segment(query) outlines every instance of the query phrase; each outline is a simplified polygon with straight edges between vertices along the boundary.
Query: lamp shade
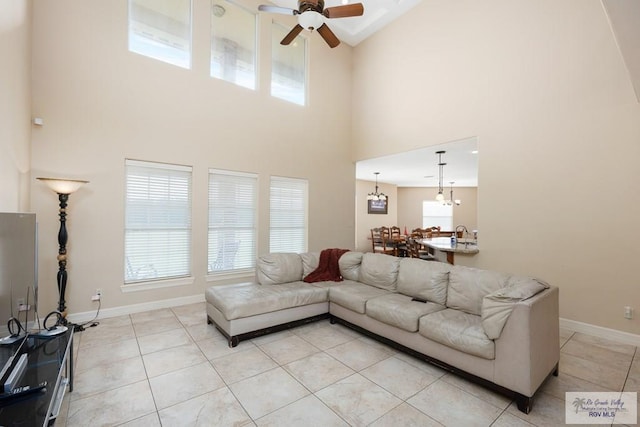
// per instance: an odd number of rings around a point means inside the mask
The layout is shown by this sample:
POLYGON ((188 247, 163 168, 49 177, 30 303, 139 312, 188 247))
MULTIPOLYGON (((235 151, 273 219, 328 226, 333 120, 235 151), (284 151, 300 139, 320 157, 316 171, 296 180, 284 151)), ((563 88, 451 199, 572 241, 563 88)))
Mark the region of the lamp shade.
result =
POLYGON ((90 181, 80 180, 63 179, 55 178, 50 178, 38 177, 37 179, 45 183, 50 189, 59 194, 70 194, 76 191, 83 185, 90 181))
POLYGON ((444 194, 443 196, 442 192, 439 192, 436 197, 435 199, 440 202, 444 201, 444 194))

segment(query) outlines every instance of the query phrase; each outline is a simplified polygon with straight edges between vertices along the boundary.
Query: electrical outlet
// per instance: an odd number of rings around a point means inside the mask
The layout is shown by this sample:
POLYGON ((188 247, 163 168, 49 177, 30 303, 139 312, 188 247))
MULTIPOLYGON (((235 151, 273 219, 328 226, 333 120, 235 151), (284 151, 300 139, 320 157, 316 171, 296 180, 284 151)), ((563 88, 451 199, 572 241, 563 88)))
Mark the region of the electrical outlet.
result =
POLYGON ((17 310, 19 313, 28 311, 31 309, 31 305, 27 305, 24 298, 19 298, 17 299, 16 300, 17 310))
POLYGON ((625 306, 624 309, 624 317, 627 319, 632 319, 633 317, 633 308, 629 306, 625 306))
POLYGON ((102 294, 102 290, 99 288, 97 288, 95 293, 91 298, 92 301, 100 301, 101 299, 102 294))

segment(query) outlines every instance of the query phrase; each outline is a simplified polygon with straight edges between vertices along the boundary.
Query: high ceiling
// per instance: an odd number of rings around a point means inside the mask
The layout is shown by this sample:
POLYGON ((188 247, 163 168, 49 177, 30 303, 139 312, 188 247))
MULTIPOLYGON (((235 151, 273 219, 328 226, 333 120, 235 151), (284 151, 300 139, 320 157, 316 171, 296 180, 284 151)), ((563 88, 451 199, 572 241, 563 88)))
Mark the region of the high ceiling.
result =
POLYGON ((447 143, 368 160, 357 162, 356 167, 356 178, 362 180, 375 181, 375 172, 379 172, 378 181, 382 183, 394 184, 400 187, 437 187, 439 179, 439 158, 435 151, 445 150, 441 161, 447 165, 443 166, 443 183, 446 188, 450 187, 450 182, 454 181, 453 187, 478 187, 478 159, 479 155, 477 138, 473 137, 466 139, 447 143))
MULTIPOLYGON (((329 7, 338 6, 349 3, 362 3, 364 7, 364 12, 363 16, 346 18, 332 19, 326 19, 328 25, 342 42, 355 46, 362 41, 419 3, 422 0, 349 0, 345 4, 340 0, 325 0, 325 9, 329 7)), ((297 0, 273 0, 272 3, 278 6, 294 9, 298 9, 298 4, 297 0)), ((270 3, 265 0, 265 4, 270 3)))
MULTIPOLYGON (((402 187, 437 187, 439 174, 436 150, 447 150, 441 159, 448 164, 444 168, 444 186, 448 188, 452 180, 454 187, 478 187, 478 154, 469 154, 478 149, 476 137, 464 140, 363 161, 356 163, 356 179, 375 181, 374 172, 380 172, 378 178, 379 182, 393 184, 402 187)), ((603 0, 603 5, 626 66, 637 97, 640 102, 640 15, 640 0, 603 0)), ((340 40, 352 46, 356 45, 418 4, 422 0, 359 0, 364 6, 364 16, 325 20, 340 40)), ((298 7, 298 0, 271 0, 278 6, 294 9, 298 7)), ((325 8, 359 1, 352 0, 325 0, 325 8)))

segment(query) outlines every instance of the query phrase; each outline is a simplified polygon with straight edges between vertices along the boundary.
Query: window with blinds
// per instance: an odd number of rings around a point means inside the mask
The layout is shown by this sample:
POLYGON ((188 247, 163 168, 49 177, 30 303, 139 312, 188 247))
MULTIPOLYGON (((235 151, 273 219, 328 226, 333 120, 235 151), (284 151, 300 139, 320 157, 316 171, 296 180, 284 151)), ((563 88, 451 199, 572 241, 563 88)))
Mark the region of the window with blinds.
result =
POLYGON ((423 201, 423 228, 439 226, 441 230, 453 230, 453 206, 444 204, 438 201, 423 201))
POLYGON ((188 69, 191 65, 191 29, 192 23, 191 0, 129 0, 129 50, 136 53, 188 69))
POLYGON ((270 184, 270 252, 290 252, 301 253, 307 251, 308 220, 308 180, 279 177, 271 177, 270 184))
POLYGON ((217 170, 211 169, 209 173, 209 189, 208 196, 209 208, 208 231, 208 274, 251 271, 255 266, 257 239, 257 232, 256 228, 258 179, 256 174, 217 170))
POLYGON ((125 243, 125 284, 191 276, 191 213, 192 167, 130 160, 126 160, 125 243))

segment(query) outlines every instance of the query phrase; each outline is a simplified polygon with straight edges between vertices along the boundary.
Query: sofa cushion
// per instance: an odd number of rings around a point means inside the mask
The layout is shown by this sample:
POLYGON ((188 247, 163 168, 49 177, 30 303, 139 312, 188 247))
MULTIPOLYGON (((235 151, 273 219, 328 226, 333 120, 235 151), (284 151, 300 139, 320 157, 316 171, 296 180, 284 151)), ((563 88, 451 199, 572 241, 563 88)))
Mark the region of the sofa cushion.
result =
POLYGON ((461 310, 469 314, 480 315, 483 297, 506 286, 509 275, 503 273, 492 271, 459 266, 453 266, 449 274, 449 285, 446 305, 450 308, 461 310))
POLYGON ((381 296, 370 299, 366 302, 366 314, 370 317, 387 324, 400 328, 409 332, 416 332, 418 329, 418 321, 422 316, 445 309, 444 305, 437 304, 430 302, 425 303, 413 301, 411 297, 397 293, 391 293, 386 295, 381 296))
POLYGON ((358 281, 359 279, 360 268, 362 260, 363 253, 359 252, 347 252, 340 257, 338 262, 341 274, 345 280, 349 280, 358 281))
POLYGON ((445 306, 447 299, 447 292, 449 276, 449 272, 451 268, 449 264, 437 262, 428 262, 415 258, 404 258, 400 260, 400 264, 397 282, 397 291, 408 296, 427 300, 445 306))
POLYGON ((359 281, 365 284, 386 290, 395 291, 397 287, 397 280, 400 258, 388 255, 375 253, 365 253, 362 258, 359 277, 359 281))
POLYGON ((390 293, 389 291, 357 282, 349 281, 343 281, 341 285, 336 287, 331 287, 329 290, 329 301, 361 314, 365 314, 365 307, 367 300, 390 293))
POLYGON ((305 253, 301 253, 300 256, 302 263, 303 268, 303 272, 302 277, 305 277, 317 269, 319 265, 319 261, 320 253, 318 252, 307 252, 305 253))
POLYGON ((481 324, 481 317, 452 309, 446 309, 441 311, 421 317, 419 321, 419 333, 423 336, 439 343, 463 352, 491 360, 495 359, 495 343, 487 337, 481 324))
POLYGON ((244 284, 235 286, 212 286, 208 288, 205 294, 206 301, 214 306, 224 315, 227 320, 231 320, 301 306, 327 301, 327 289, 313 286, 300 281, 273 286, 268 286, 256 284, 244 284))
POLYGON ((263 285, 273 285, 298 281, 302 280, 303 267, 302 263, 302 259, 299 254, 293 253, 272 253, 259 257, 257 261, 257 278, 259 283, 263 285))

